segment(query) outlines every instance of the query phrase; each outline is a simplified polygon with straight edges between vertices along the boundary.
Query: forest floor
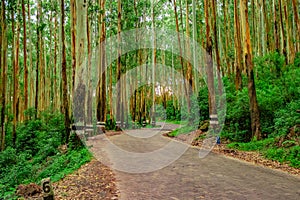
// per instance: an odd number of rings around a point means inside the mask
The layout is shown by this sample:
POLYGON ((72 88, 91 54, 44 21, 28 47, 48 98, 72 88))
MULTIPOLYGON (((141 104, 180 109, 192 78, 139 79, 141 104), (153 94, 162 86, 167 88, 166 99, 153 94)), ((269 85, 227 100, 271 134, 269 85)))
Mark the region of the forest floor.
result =
POLYGON ((55 196, 55 199, 74 200, 85 199, 89 199, 93 200, 100 199, 106 200, 113 199, 118 199, 119 193, 115 183, 116 179, 112 170, 97 160, 93 159, 92 161, 84 165, 78 170, 72 174, 68 175, 63 179, 53 184, 53 188, 55 196))

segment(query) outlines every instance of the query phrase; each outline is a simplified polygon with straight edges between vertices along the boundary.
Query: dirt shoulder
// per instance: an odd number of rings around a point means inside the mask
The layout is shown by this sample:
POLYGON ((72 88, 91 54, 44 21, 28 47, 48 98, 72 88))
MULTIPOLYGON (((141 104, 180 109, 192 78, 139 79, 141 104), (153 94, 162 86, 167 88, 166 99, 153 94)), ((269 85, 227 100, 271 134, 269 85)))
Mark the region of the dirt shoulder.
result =
POLYGON ((72 174, 68 175, 63 179, 53 184, 53 187, 55 195, 55 199, 100 199, 118 199, 119 193, 116 186, 115 181, 115 177, 111 169, 110 169, 98 161, 94 159, 92 161, 84 165, 78 170, 72 174))

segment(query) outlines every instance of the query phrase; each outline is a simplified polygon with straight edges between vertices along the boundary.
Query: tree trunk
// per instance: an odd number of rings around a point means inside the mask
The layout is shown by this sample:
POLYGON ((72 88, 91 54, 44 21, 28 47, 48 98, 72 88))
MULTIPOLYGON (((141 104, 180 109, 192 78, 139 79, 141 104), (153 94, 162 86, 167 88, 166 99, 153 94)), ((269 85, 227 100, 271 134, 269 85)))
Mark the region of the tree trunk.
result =
MULTIPOLYGON (((186 38, 186 49, 187 57, 191 57, 191 53, 190 48, 191 50, 190 39, 190 33, 189 16, 189 11, 188 0, 186 0, 186 38)), ((192 64, 189 62, 187 62, 187 89, 189 98, 191 96, 193 91, 192 91, 194 87, 193 79, 192 68, 192 64)), ((191 103, 188 97, 188 107, 189 109, 191 105, 190 105, 191 103)))
POLYGON ((74 86, 75 82, 76 64, 77 66, 76 59, 76 55, 77 51, 76 47, 76 43, 77 21, 77 12, 76 5, 77 1, 76 0, 72 0, 70 1, 71 19, 71 46, 72 64, 72 91, 74 96, 74 86))
POLYGON ((152 119, 152 123, 155 127, 156 120, 155 111, 156 91, 155 93, 156 87, 156 62, 157 58, 156 51, 156 40, 155 23, 154 4, 153 0, 151 4, 151 8, 152 24, 151 22, 152 28, 153 41, 152 54, 152 66, 153 64, 152 73, 152 106, 152 115, 151 113, 152 119))
POLYGON ((236 68, 236 72, 235 82, 236 90, 241 90, 243 86, 242 85, 242 75, 241 77, 243 63, 241 41, 241 36, 240 29, 241 31, 238 12, 238 7, 237 0, 234 0, 234 6, 235 30, 235 34, 234 36, 235 40, 236 58, 236 64, 235 62, 236 68))
POLYGON ((218 84, 219 96, 222 92, 222 88, 221 83, 222 85, 221 74, 221 62, 219 50, 217 29, 217 22, 216 5, 216 0, 212 0, 212 4, 213 18, 213 28, 214 38, 215 50, 216 56, 217 68, 217 72, 218 84))
POLYGON ((277 7, 276 2, 277 1, 273 0, 274 17, 274 22, 273 20, 274 26, 274 35, 275 47, 275 51, 279 52, 280 47, 279 46, 279 39, 278 26, 277 15, 278 9, 278 5, 277 7))
POLYGON ((98 99, 97 110, 97 120, 101 122, 105 122, 106 120, 106 72, 105 68, 106 64, 106 58, 105 45, 106 33, 105 14, 105 0, 100 0, 100 5, 103 12, 101 15, 100 19, 101 23, 100 34, 100 43, 99 41, 100 47, 100 54, 101 58, 100 61, 100 65, 99 72, 100 70, 99 79, 99 84, 98 82, 99 87, 99 91, 98 95, 99 95, 98 99))
POLYGON ((118 85, 117 83, 117 88, 116 111, 116 119, 117 123, 119 123, 121 119, 121 112, 120 114, 121 108, 121 87, 120 83, 121 71, 121 58, 122 52, 120 47, 121 39, 121 28, 122 30, 121 23, 122 5, 122 4, 121 0, 118 0, 118 37, 118 51, 117 68, 117 81, 119 81, 118 85))
POLYGON ((209 19, 210 14, 209 11, 211 8, 210 0, 205 0, 204 10, 205 14, 206 32, 206 50, 207 54, 206 59, 206 65, 207 81, 209 92, 209 110, 210 116, 213 116, 217 114, 215 98, 215 93, 214 74, 213 66, 212 53, 212 44, 211 29, 209 19))
POLYGON ((70 129, 70 124, 69 109, 68 90, 67 72, 66 54, 65 35, 65 29, 64 27, 65 19, 64 0, 61 0, 61 37, 62 45, 62 69, 61 67, 62 78, 63 98, 63 109, 65 117, 65 134, 62 138, 64 142, 66 142, 67 145, 69 141, 70 129))
POLYGON ((58 94, 59 90, 58 92, 57 75, 57 51, 58 47, 57 40, 57 32, 58 26, 57 17, 55 16, 54 20, 54 24, 55 28, 54 29, 54 61, 53 66, 54 64, 53 77, 53 95, 53 107, 58 110, 59 110, 58 105, 58 98, 59 100, 58 94))
POLYGON ((294 62, 295 54, 295 49, 293 44, 292 43, 292 37, 290 25, 289 18, 288 8, 288 4, 285 0, 283 3, 284 14, 286 29, 287 46, 288 63, 292 63, 294 62))
POLYGON ((266 52, 269 51, 270 51, 271 42, 270 41, 270 34, 269 21, 266 5, 265 0, 260 0, 263 2, 261 2, 263 7, 262 12, 263 14, 265 34, 266 48, 266 52))
MULTIPOLYGON (((184 62, 183 59, 183 53, 181 45, 181 41, 179 29, 179 25, 178 18, 177 9, 176 0, 173 0, 174 8, 175 19, 177 35, 178 42, 178 46, 180 55, 180 62, 182 69, 182 76, 185 77, 184 62)), ((184 93, 187 100, 189 103, 189 97, 186 86, 186 82, 185 78, 183 80, 184 84, 183 82, 184 88, 184 93)), ((188 103, 188 114, 190 111, 190 106, 188 103)))
POLYGON ((282 53, 285 57, 286 64, 288 64, 288 63, 289 58, 288 60, 289 55, 287 53, 287 44, 286 39, 285 28, 283 22, 283 13, 282 4, 281 0, 279 0, 279 9, 280 19, 281 35, 281 47, 282 53))
POLYGON ((227 73, 228 77, 231 74, 230 63, 228 55, 229 41, 229 33, 230 35, 229 30, 230 30, 228 26, 227 13, 228 4, 227 0, 223 0, 223 10, 224 24, 225 40, 225 44, 224 53, 226 65, 227 73))
MULTIPOLYGON (((16 140, 16 127, 19 115, 19 57, 20 37, 20 25, 18 19, 17 21, 16 28, 17 34, 15 38, 14 36, 14 50, 13 48, 14 53, 13 68, 14 76, 13 74, 14 79, 13 83, 14 87, 13 98, 13 111, 14 115, 13 122, 13 127, 12 138, 13 146, 15 146, 16 140)), ((14 26, 12 26, 13 30, 11 31, 15 31, 14 28, 14 26)), ((14 22, 14 17, 12 19, 14 22)))
POLYGON ((28 106, 28 76, 27 59, 27 45, 26 26, 26 16, 25 5, 24 0, 22 0, 22 8, 23 26, 23 44, 24 68, 24 110, 27 110, 28 106))
POLYGON ((89 15, 89 13, 87 13, 86 20, 86 25, 87 31, 86 29, 87 37, 88 56, 87 66, 87 74, 88 86, 88 90, 86 100, 87 98, 86 107, 86 123, 88 124, 92 124, 92 102, 92 85, 91 76, 92 58, 92 53, 91 34, 91 23, 89 15))
POLYGON ((298 53, 300 50, 300 23, 298 10, 297 5, 298 7, 299 6, 299 2, 298 0, 298 6, 296 1, 297 0, 292 0, 293 5, 294 17, 296 24, 297 29, 296 34, 297 39, 296 37, 297 42, 296 43, 298 53))
POLYGON ((0 144, 1 142, 1 150, 2 152, 5 148, 5 119, 6 99, 6 79, 7 73, 6 75, 7 65, 7 40, 6 27, 6 23, 5 10, 6 10, 5 6, 5 2, 6 1, 2 0, 1 5, 2 5, 1 14, 1 45, 0 49, 1 49, 0 53, 1 67, 1 92, 1 125, 0 123, 1 129, 1 138, 0 144))
POLYGON ((251 118, 252 138, 256 137, 257 141, 261 139, 261 132, 260 117, 258 105, 257 101, 255 85, 253 68, 252 53, 249 22, 248 17, 248 7, 247 0, 242 0, 241 9, 240 7, 241 11, 245 14, 242 17, 242 21, 245 25, 245 46, 246 44, 245 51, 245 55, 244 53, 246 63, 248 79, 248 93, 250 101, 250 114, 251 118))

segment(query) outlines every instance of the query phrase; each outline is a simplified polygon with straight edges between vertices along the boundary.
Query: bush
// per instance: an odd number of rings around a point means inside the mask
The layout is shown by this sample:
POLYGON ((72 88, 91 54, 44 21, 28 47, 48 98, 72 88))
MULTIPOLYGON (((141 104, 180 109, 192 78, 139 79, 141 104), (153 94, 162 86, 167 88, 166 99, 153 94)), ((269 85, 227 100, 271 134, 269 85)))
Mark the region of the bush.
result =
POLYGON ((289 127, 290 128, 297 124, 300 124, 300 114, 295 111, 300 108, 300 100, 295 100, 297 101, 293 101, 286 106, 286 107, 275 112, 275 118, 274 120, 275 124, 274 126, 275 130, 273 135, 275 136, 277 135, 282 136, 286 135, 289 131, 289 127))
POLYGON ((17 132, 16 149, 8 146, 4 151, 0 152, 0 197, 8 198, 10 199, 14 198, 14 189, 20 184, 26 184, 32 182, 38 183, 40 180, 50 176, 55 181, 78 168, 84 163, 90 160, 91 156, 87 149, 81 148, 82 144, 78 145, 74 139, 73 140, 74 134, 70 139, 70 148, 63 154, 58 150, 61 143, 62 134, 65 130, 64 125, 64 116, 58 113, 45 112, 41 113, 40 118, 36 119, 35 116, 34 110, 31 109, 28 111, 29 119, 23 123, 17 125, 17 132))

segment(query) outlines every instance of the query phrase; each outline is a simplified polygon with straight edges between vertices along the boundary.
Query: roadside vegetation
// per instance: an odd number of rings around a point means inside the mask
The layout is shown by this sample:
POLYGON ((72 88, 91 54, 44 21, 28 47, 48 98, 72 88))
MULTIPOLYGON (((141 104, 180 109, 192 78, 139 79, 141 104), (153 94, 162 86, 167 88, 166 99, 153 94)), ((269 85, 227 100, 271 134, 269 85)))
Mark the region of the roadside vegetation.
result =
MULTIPOLYGON (((300 54, 298 54, 293 64, 289 65, 285 65, 285 57, 277 53, 272 53, 263 57, 257 57, 255 60, 256 87, 259 106, 261 113, 261 126, 263 138, 260 141, 252 137, 251 128, 251 121, 249 111, 249 101, 247 88, 245 77, 243 81, 244 88, 240 90, 235 90, 235 86, 231 80, 235 77, 224 77, 224 82, 226 89, 227 108, 225 124, 221 133, 221 139, 223 143, 228 143, 228 147, 244 151, 259 151, 265 158, 278 161, 282 163, 286 163, 295 168, 300 168, 300 115, 299 111, 300 107, 300 54)), ((202 125, 204 121, 209 120, 208 115, 208 102, 202 101, 207 98, 202 97, 198 101, 201 112, 207 114, 201 116, 200 124, 202 125)), ((169 134, 171 136, 188 133, 194 129, 190 126, 185 126, 176 130, 169 134)), ((207 92, 200 91, 200 96, 207 95, 207 92)))
POLYGON ((0 196, 5 199, 12 199, 17 198, 15 194, 16 188, 18 185, 23 184, 35 183, 40 184, 40 181, 45 178, 50 177, 53 182, 57 181, 76 170, 83 164, 91 160, 91 153, 77 140, 75 135, 71 135, 68 147, 62 143, 62 134, 65 130, 64 125, 64 116, 57 113, 43 112, 38 119, 34 117, 35 111, 31 109, 26 113, 29 119, 17 125, 17 133, 16 146, 13 147, 11 138, 9 137, 12 130, 12 126, 7 126, 7 146, 5 150, 0 153, 0 196))

